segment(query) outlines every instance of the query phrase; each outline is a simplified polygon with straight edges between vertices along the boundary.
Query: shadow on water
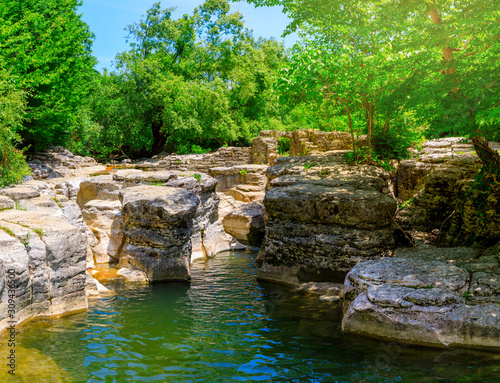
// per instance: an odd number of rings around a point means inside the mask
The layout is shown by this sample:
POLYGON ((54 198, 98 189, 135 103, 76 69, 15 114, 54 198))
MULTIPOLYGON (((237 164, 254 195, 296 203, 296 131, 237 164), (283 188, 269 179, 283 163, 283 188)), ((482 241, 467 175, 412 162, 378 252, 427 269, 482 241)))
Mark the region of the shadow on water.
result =
POLYGON ((22 327, 18 335, 22 347, 31 350, 30 365, 22 368, 36 372, 35 358, 59 376, 53 378, 40 374, 36 382, 70 381, 75 382, 297 382, 456 382, 500 381, 500 371, 497 367, 500 354, 465 350, 441 350, 413 347, 351 336, 341 333, 342 310, 340 304, 324 302, 314 296, 298 294, 286 287, 256 282, 255 252, 223 253, 207 262, 193 264, 192 284, 128 285, 110 285, 118 294, 91 300, 89 313, 56 320, 37 321, 22 327))

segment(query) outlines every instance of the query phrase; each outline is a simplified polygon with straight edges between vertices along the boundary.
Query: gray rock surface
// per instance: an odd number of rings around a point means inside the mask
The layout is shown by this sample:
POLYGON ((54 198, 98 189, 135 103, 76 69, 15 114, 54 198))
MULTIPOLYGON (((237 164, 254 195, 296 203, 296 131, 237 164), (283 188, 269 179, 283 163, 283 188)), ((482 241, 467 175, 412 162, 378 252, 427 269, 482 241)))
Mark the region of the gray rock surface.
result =
POLYGON ((16 320, 18 324, 30 318, 49 316, 59 316, 87 309, 87 303, 85 289, 86 279, 85 275, 86 239, 79 229, 71 225, 63 219, 34 212, 14 210, 7 210, 0 213, 0 281, 0 293, 2 305, 0 307, 0 330, 8 327, 9 315, 8 309, 9 289, 6 281, 12 279, 15 292, 16 320), (8 275, 10 270, 14 271, 11 279, 8 275))
POLYGON ((389 174, 380 168, 372 166, 350 166, 345 163, 343 156, 336 155, 328 157, 295 157, 278 159, 278 165, 269 168, 267 172, 271 186, 264 201, 267 216, 266 233, 259 258, 265 258, 259 274, 259 279, 294 285, 306 282, 341 282, 352 267, 362 260, 375 259, 390 252, 394 245, 388 212, 395 212, 396 202, 390 195, 389 182, 389 174))
POLYGON ((253 246, 260 246, 264 237, 265 233, 264 215, 265 211, 263 204, 258 202, 252 202, 254 203, 245 204, 237 208, 229 213, 223 218, 222 223, 226 232, 234 237, 239 241, 243 243, 247 243, 253 246))
POLYGON ((467 248, 436 248, 425 246, 409 249, 399 249, 395 252, 398 258, 388 258, 360 263, 351 270, 345 280, 346 313, 343 319, 342 327, 345 332, 414 344, 440 347, 455 346, 494 349, 500 349, 500 257, 497 245, 482 253, 478 250, 467 248))
POLYGON ((156 186, 135 186, 123 190, 120 194, 124 227, 125 241, 121 255, 119 267, 131 267, 145 272, 150 282, 165 281, 190 281, 191 236, 193 231, 193 219, 200 203, 199 198, 192 192, 179 188, 156 186))

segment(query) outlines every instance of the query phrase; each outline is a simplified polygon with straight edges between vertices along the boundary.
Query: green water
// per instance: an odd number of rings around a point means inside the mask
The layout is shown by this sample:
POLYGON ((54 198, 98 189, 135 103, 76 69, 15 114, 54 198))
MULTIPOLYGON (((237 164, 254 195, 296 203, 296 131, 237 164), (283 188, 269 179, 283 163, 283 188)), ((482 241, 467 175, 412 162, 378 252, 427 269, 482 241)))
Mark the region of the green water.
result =
MULTIPOLYGON (((340 330, 341 309, 338 304, 322 302, 316 297, 295 294, 288 289, 274 285, 260 284, 256 281, 255 253, 227 253, 201 264, 193 265, 192 285, 174 284, 147 286, 113 285, 118 295, 92 300, 88 313, 61 319, 34 322, 21 328, 18 337, 23 348, 39 350, 41 355, 51 359, 70 377, 68 381, 77 382, 374 382, 500 381, 500 354, 462 350, 441 350, 413 347, 343 335, 340 330)), ((48 378, 45 370, 37 374, 37 379, 24 381, 45 382, 66 381, 61 378, 48 378)), ((49 363, 49 376, 55 368, 49 363)), ((28 368, 36 370, 39 364, 34 364, 28 368)))

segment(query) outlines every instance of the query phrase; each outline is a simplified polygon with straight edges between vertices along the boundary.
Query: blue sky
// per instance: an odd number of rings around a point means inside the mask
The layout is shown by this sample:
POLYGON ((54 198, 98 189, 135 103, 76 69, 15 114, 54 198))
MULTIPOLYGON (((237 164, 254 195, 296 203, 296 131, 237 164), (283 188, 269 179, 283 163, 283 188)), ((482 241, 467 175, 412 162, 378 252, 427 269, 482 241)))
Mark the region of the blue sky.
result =
MULTIPOLYGON (((128 25, 139 21, 146 12, 157 0, 83 0, 83 4, 79 10, 84 21, 89 25, 90 29, 95 35, 95 40, 93 46, 93 52, 99 62, 96 68, 101 71, 104 67, 112 69, 112 61, 117 53, 127 50, 125 39, 126 33, 124 28, 128 25)), ((286 16, 282 14, 280 7, 262 7, 258 8, 243 1, 231 4, 231 11, 240 11, 244 16, 246 27, 253 30, 254 37, 262 36, 267 38, 274 37, 279 41, 284 41, 286 46, 291 47, 297 38, 295 34, 284 39, 280 37, 289 21, 286 16)), ((203 0, 162 0, 162 8, 177 6, 174 16, 179 17, 186 13, 192 13, 195 7, 203 3, 203 0)))

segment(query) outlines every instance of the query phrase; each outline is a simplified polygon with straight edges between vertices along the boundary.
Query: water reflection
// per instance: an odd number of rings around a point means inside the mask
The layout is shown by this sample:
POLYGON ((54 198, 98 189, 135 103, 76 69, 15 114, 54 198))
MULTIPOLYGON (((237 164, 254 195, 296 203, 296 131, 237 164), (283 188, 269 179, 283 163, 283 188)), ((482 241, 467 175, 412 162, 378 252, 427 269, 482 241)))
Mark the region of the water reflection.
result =
POLYGON ((19 335, 24 348, 38 349, 30 353, 30 363, 36 365, 32 358, 52 360, 51 369, 61 375, 58 379, 70 379, 74 382, 258 382, 373 382, 500 381, 500 372, 496 369, 498 354, 459 350, 439 350, 410 347, 342 334, 340 328, 342 310, 339 304, 323 302, 314 297, 294 293, 289 288, 256 282, 255 253, 223 254, 204 264, 194 264, 191 286, 185 284, 143 285, 112 285, 118 294, 93 300, 89 313, 58 320, 34 322, 22 328, 19 335))

